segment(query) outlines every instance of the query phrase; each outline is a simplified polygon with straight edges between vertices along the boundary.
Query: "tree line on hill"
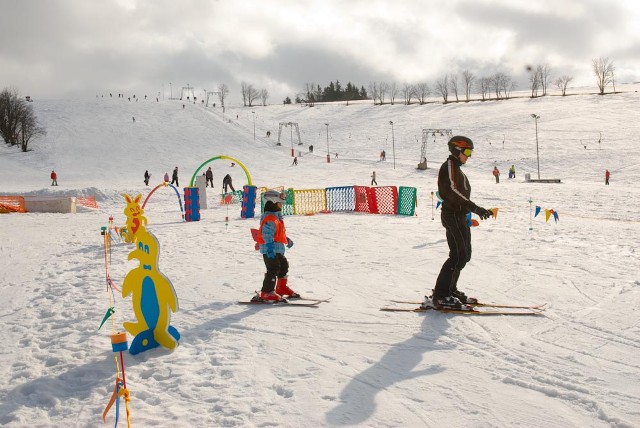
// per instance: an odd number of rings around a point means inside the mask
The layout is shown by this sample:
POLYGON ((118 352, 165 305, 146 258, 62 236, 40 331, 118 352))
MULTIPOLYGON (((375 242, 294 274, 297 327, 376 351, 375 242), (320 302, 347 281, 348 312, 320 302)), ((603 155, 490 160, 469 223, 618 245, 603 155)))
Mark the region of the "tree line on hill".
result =
POLYGON ((23 99, 19 96, 17 89, 4 88, 0 93, 0 135, 5 142, 10 146, 19 145, 22 152, 27 152, 29 144, 35 137, 46 135, 46 129, 40 126, 31 106, 29 103, 30 97, 23 99))
MULTIPOLYGON (((430 95, 440 96, 445 104, 450 102, 471 101, 471 93, 480 95, 479 100, 484 101, 492 99, 509 99, 513 90, 518 86, 510 75, 502 72, 497 72, 489 76, 476 76, 471 70, 464 70, 460 76, 456 74, 445 74, 431 84, 424 82, 399 84, 395 82, 370 82, 367 91, 363 86, 359 88, 349 82, 344 90, 337 80, 324 88, 314 83, 306 83, 302 91, 295 97, 295 102, 312 106, 317 102, 347 101, 360 100, 372 100, 374 105, 393 104, 400 102, 407 105, 414 103, 425 104, 430 95)), ((561 91, 562 96, 566 96, 568 85, 573 81, 573 77, 565 74, 552 81, 552 69, 548 63, 527 67, 529 86, 532 98, 546 95, 551 83, 561 91)), ((600 57, 592 60, 592 69, 595 76, 599 94, 604 95, 606 87, 611 84, 615 93, 614 63, 607 58, 600 57)), ((283 104, 290 104, 291 100, 288 96, 283 104)))

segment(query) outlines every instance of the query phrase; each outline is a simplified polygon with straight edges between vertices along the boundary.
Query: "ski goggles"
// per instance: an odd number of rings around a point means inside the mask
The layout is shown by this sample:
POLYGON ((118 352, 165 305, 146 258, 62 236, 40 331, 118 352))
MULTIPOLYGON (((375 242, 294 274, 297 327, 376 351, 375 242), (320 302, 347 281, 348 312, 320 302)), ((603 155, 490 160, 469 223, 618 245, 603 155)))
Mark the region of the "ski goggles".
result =
POLYGON ((471 157, 472 153, 473 153, 473 149, 465 148, 467 149, 464 149, 460 152, 463 154, 467 157, 471 157))

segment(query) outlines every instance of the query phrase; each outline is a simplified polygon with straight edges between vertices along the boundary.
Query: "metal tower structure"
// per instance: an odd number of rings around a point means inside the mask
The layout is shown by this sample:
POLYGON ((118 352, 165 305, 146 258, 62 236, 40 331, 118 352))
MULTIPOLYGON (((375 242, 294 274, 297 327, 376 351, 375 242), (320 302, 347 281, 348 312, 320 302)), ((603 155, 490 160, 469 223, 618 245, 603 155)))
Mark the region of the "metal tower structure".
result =
POLYGON ((293 129, 295 128, 296 133, 297 137, 298 145, 302 145, 298 123, 290 122, 280 122, 279 124, 278 139, 277 145, 280 146, 281 144, 281 136, 283 127, 291 127, 291 145, 292 157, 294 152, 293 145, 293 129))
POLYGON ((422 144, 421 149, 420 162, 417 168, 422 170, 427 169, 427 152, 428 142, 431 137, 434 144, 438 136, 443 137, 450 139, 453 135, 451 129, 446 129, 442 128, 436 129, 429 128, 427 129, 422 129, 422 144))

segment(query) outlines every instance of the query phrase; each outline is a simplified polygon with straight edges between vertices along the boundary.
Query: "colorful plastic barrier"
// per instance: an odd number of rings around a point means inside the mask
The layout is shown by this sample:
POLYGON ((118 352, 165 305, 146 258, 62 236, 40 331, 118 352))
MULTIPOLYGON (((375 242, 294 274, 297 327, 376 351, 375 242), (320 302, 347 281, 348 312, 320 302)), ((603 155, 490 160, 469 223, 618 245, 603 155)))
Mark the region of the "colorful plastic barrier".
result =
POLYGON ((412 216, 415 214, 415 210, 417 203, 417 188, 413 187, 406 187, 402 186, 399 187, 397 204, 397 215, 403 215, 412 216))
POLYGON ((200 221, 200 206, 199 187, 184 187, 185 209, 185 219, 187 222, 196 221, 200 221))
POLYGON ((241 218, 254 218, 255 214, 257 188, 256 186, 245 185, 243 188, 243 193, 241 205, 241 218))
MULTIPOLYGON (((303 189, 299 190, 291 189, 287 190, 287 200, 283 204, 282 211, 283 215, 309 215, 317 213, 336 212, 358 212, 375 214, 398 215, 414 215, 417 202, 417 189, 413 187, 384 186, 378 187, 356 186, 345 186, 322 189, 303 189)), ((245 189, 243 200, 243 211, 249 200, 256 200, 261 196, 251 194, 245 189)), ((263 202, 260 209, 264 212, 263 202)))

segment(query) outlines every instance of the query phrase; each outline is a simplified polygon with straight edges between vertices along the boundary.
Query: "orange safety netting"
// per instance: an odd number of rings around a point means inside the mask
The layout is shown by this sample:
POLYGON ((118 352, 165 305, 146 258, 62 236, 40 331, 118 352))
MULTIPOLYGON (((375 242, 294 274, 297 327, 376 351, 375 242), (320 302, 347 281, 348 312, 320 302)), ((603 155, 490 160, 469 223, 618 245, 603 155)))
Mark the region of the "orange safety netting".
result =
POLYGON ((27 212, 25 206, 25 202, 24 197, 20 196, 0 196, 0 212, 4 213, 13 212, 23 212, 21 213, 27 212))
POLYGON ((86 197, 76 197, 76 200, 77 204, 85 207, 94 208, 98 208, 95 196, 90 196, 86 197))

